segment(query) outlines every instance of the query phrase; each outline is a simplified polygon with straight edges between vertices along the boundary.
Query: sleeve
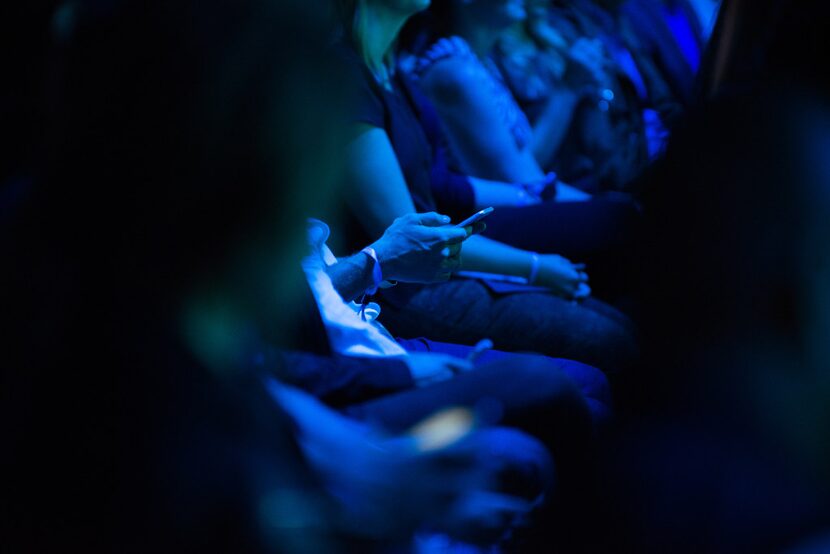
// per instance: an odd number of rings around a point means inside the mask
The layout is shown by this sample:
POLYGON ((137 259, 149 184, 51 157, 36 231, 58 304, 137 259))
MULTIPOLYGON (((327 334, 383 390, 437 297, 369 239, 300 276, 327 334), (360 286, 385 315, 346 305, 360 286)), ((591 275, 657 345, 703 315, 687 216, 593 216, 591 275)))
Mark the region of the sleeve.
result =
POLYGON ((409 389, 414 387, 415 383, 405 362, 396 358, 384 358, 335 356, 321 356, 295 351, 283 351, 278 354, 279 376, 283 381, 304 390, 332 407, 339 408, 373 399, 387 394, 409 389))
POLYGON ((373 81, 370 72, 358 55, 349 49, 339 52, 345 65, 345 72, 351 85, 352 100, 348 116, 348 122, 354 124, 364 124, 381 128, 385 128, 385 110, 380 91, 373 81))
POLYGON ((431 102, 426 98, 412 79, 403 77, 402 81, 416 106, 420 123, 430 144, 432 155, 432 164, 430 172, 430 182, 433 195, 436 201, 438 210, 442 213, 451 216, 454 220, 467 218, 474 210, 475 204, 474 190, 468 178, 464 175, 453 172, 450 168, 449 156, 445 146, 446 138, 441 126, 440 120, 431 102))
POLYGON ((354 105, 354 111, 350 122, 357 124, 364 124, 380 128, 385 128, 385 111, 382 103, 377 93, 364 77, 358 84, 356 92, 356 99, 354 105))

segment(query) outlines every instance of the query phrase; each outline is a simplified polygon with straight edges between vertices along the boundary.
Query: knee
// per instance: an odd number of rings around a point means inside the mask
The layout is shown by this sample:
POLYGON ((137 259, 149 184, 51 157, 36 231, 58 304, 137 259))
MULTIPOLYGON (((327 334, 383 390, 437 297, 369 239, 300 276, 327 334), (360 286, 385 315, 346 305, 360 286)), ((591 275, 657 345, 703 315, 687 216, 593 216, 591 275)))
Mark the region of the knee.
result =
POLYGON ((538 440, 520 431, 502 427, 483 429, 476 434, 486 458, 486 463, 495 469, 499 483, 499 488, 504 492, 532 500, 551 490, 553 486, 554 470, 553 460, 547 448, 538 440))
POLYGON ((597 365, 604 370, 612 373, 624 371, 636 365, 639 357, 639 345, 634 331, 624 324, 614 321, 609 318, 603 318, 603 322, 598 322, 593 333, 589 336, 593 337, 593 347, 595 360, 585 360, 597 365))
POLYGON ((600 370, 592 366, 574 361, 557 359, 553 360, 563 373, 569 377, 576 385, 584 397, 606 405, 610 407, 611 401, 611 393, 609 381, 605 374, 600 370))
POLYGON ((612 397, 609 382, 604 373, 595 367, 574 361, 534 356, 532 360, 527 362, 523 370, 534 382, 535 390, 544 395, 550 401, 557 401, 564 404, 577 403, 585 403, 592 423, 595 428, 609 421, 612 411, 612 397))
POLYGON ((563 370, 560 361, 545 356, 531 355, 516 355, 514 367, 510 378, 521 384, 525 390, 543 404, 568 404, 581 398, 583 395, 577 382, 563 370))

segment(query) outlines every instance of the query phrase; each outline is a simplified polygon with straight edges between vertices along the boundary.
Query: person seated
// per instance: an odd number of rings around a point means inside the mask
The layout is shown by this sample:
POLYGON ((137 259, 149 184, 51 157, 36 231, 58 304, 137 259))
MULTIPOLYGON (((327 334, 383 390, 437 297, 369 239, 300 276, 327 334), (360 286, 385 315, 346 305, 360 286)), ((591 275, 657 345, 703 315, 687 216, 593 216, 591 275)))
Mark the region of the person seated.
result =
POLYGON ((704 31, 696 11, 688 0, 626 0, 621 10, 631 30, 641 57, 647 57, 652 60, 675 98, 687 108, 694 100, 696 74, 700 67, 706 42, 704 31))
MULTIPOLYGON (((529 511, 547 485, 539 477, 549 472, 545 460, 551 454, 556 461, 558 475, 567 481, 548 502, 572 504, 578 488, 590 477, 590 453, 597 426, 608 418, 608 383, 598 370, 574 362, 498 352, 481 353, 478 364, 468 358, 473 348, 420 341, 396 341, 369 315, 376 307, 349 306, 337 291, 356 297, 367 287, 377 287, 381 278, 428 281, 444 278, 457 265, 458 243, 473 230, 442 226, 447 218, 435 213, 401 217, 378 242, 355 256, 336 261, 325 246, 329 228, 319 221, 310 226, 313 252, 302 262, 309 285, 305 294, 317 305, 301 306, 280 317, 300 325, 300 312, 317 311, 317 327, 306 331, 303 336, 325 337, 326 343, 316 348, 289 341, 278 348, 257 338, 257 333, 236 333, 236 328, 253 330, 255 321, 266 319, 270 304, 257 306, 258 315, 249 318, 239 311, 246 302, 229 302, 245 288, 245 295, 262 296, 247 285, 228 289, 212 287, 208 297, 194 297, 188 320, 195 347, 215 361, 249 359, 254 368, 310 393, 352 420, 360 420, 392 436, 408 433, 439 412, 460 409, 480 426, 504 425, 518 428, 533 439, 515 431, 486 429, 470 439, 489 453, 486 462, 507 473, 509 483, 525 483, 518 489, 498 489, 525 498, 524 502, 508 502, 503 511, 512 517, 529 511), (217 354, 218 345, 231 345, 231 352, 217 354), (377 260, 386 262, 379 277, 377 260), (205 345, 204 336, 211 336, 215 344, 205 345), (213 297, 227 299, 217 306, 213 297), (236 321, 230 328, 223 321, 236 321)), ((344 441, 337 427, 356 427, 332 415, 296 393, 284 393, 283 386, 268 379, 278 398, 298 406, 301 427, 311 426, 305 447, 324 473, 335 479, 356 474, 358 467, 340 462, 344 441), (334 429, 319 437, 319 423, 335 419, 334 429)), ((505 524, 482 529, 462 518, 471 507, 463 503, 449 521, 461 526, 459 530, 430 518, 426 521, 437 530, 467 540, 476 540, 478 532, 491 539, 511 526, 505 524)), ((345 492, 359 514, 369 510, 369 516, 384 512, 383 504, 368 505, 358 498, 367 491, 358 483, 339 483, 337 490, 345 492)), ((286 306, 304 297, 302 288, 284 291, 286 306)), ((475 510, 497 510, 503 503, 497 495, 495 505, 485 504, 475 510)))
MULTIPOLYGON (((394 339, 379 321, 381 308, 376 304, 358 304, 352 301, 379 287, 386 279, 414 283, 429 283, 444 280, 458 265, 462 242, 473 229, 460 229, 443 225, 447 218, 434 213, 402 216, 396 220, 380 239, 356 255, 345 259, 337 259, 326 245, 330 230, 324 222, 313 220, 309 222, 309 240, 311 252, 303 262, 304 272, 321 317, 325 332, 333 352, 352 357, 400 359, 405 362, 410 374, 409 387, 425 387, 451 379, 463 373, 472 372, 467 380, 472 393, 476 379, 476 368, 495 362, 510 369, 513 379, 523 374, 523 366, 531 357, 492 350, 492 342, 484 346, 473 347, 434 342, 426 339, 394 339)), ((596 426, 606 421, 610 413, 610 396, 606 379, 597 369, 575 362, 538 358, 533 364, 549 365, 552 379, 561 373, 576 384, 584 398, 596 426)), ((479 394, 501 401, 501 396, 497 390, 479 394)), ((327 388, 333 391, 334 387, 326 382, 327 388)))
POLYGON ((435 536, 457 542, 486 547, 511 541, 513 532, 526 525, 533 510, 544 503, 554 484, 553 466, 547 449, 532 437, 508 428, 478 428, 469 411, 454 409, 434 414, 405 434, 391 436, 334 412, 310 396, 270 378, 266 381, 271 396, 290 416, 297 426, 297 440, 306 458, 335 502, 339 526, 364 542, 379 541, 403 545, 435 536))
POLYGON ((533 125, 535 137, 540 138, 534 144, 534 154, 542 167, 556 171, 565 181, 577 183, 580 188, 594 192, 609 190, 630 190, 630 183, 648 161, 643 145, 644 137, 642 102, 623 74, 607 54, 601 38, 584 35, 570 23, 558 17, 551 0, 535 0, 527 3, 527 17, 502 33, 491 55, 512 94, 533 125))
MULTIPOLYGON (((472 346, 485 337, 490 339, 506 351, 530 351, 579 361, 609 371, 630 366, 636 357, 637 346, 631 322, 617 310, 587 296, 590 290, 584 268, 557 254, 539 254, 475 235, 465 243, 462 270, 524 278, 531 286, 519 286, 494 280, 458 279, 431 285, 400 285, 379 294, 388 327, 399 336, 424 338, 472 346)), ((352 42, 343 47, 341 59, 360 91, 353 106, 351 131, 355 137, 347 151, 345 195, 349 215, 341 221, 341 235, 349 248, 356 250, 378 238, 396 218, 410 213, 436 211, 431 189, 430 148, 405 92, 399 88, 399 75, 388 75, 382 60, 391 47, 401 24, 418 9, 371 3, 361 7, 361 15, 370 18, 389 18, 389 24, 359 27, 372 36, 356 37, 372 45, 368 66, 352 42)), ((343 5, 342 31, 351 37, 356 13, 343 5)))
MULTIPOLYGON (((545 175, 534 155, 539 143, 552 139, 545 133, 551 129, 543 129, 537 134, 505 85, 499 70, 493 62, 490 53, 501 34, 514 24, 524 19, 524 7, 514 2, 472 2, 460 7, 449 1, 432 4, 429 11, 432 17, 426 23, 433 43, 423 51, 415 53, 418 58, 412 73, 436 109, 446 131, 448 147, 454 164, 459 171, 474 177, 510 183, 525 183, 543 180, 545 175), (475 44, 468 42, 475 35, 475 44)), ((589 197, 559 182, 557 193, 560 199, 585 200, 589 197)))
MULTIPOLYGON (((284 149, 275 157, 268 148, 274 123, 301 153, 319 143, 288 123, 305 105, 296 100, 315 88, 306 66, 326 63, 315 16, 301 4, 256 1, 169 3, 143 0, 109 5, 70 3, 55 94, 57 120, 50 127, 45 168, 4 225, 0 248, 15 270, 2 273, 3 329, 12 331, 4 345, 4 435, 12 446, 3 460, 4 500, 14 505, 3 536, 4 552, 61 551, 337 552, 359 544, 359 551, 374 550, 382 541, 405 539, 422 527, 467 539, 494 539, 543 492, 550 465, 541 444, 514 431, 463 427, 449 440, 424 427, 400 439, 368 437, 363 428, 341 435, 349 421, 288 392, 274 393, 273 374, 246 362, 261 336, 277 341, 292 325, 290 293, 273 304, 274 283, 289 286, 287 267, 296 264, 290 229, 303 205, 297 175, 311 175, 316 166, 284 149), (300 54, 277 63, 272 55, 289 47, 288 36, 301 42, 300 54), (239 77, 240 61, 262 60, 248 67, 244 87, 217 87, 239 77), (312 455, 327 449, 351 461, 338 468, 312 455), (524 490, 499 483, 506 469, 524 490), (355 496, 340 500, 321 481, 355 496), (266 38, 250 50, 249 33, 266 38), (265 101, 253 108, 251 97, 265 101)), ((333 111, 305 110, 304 124, 324 130, 333 111)))
MULTIPOLYGON (((618 0, 575 0, 571 2, 554 2, 549 15, 553 25, 567 35, 572 42, 585 38, 598 42, 601 46, 600 55, 608 77, 604 82, 614 96, 608 93, 609 102, 597 105, 617 131, 616 148, 625 148, 625 139, 635 133, 637 140, 626 148, 639 148, 641 152, 635 168, 635 176, 647 164, 655 160, 665 149, 670 130, 684 111, 682 101, 675 96, 656 62, 641 44, 633 30, 625 2, 618 0)), ((582 124, 583 133, 590 133, 592 124, 588 120, 582 124)), ((601 147, 601 135, 593 136, 585 135, 601 147)), ((589 113, 589 119, 602 120, 601 113, 589 113)), ((606 156, 613 154, 613 149, 606 148, 606 156)))

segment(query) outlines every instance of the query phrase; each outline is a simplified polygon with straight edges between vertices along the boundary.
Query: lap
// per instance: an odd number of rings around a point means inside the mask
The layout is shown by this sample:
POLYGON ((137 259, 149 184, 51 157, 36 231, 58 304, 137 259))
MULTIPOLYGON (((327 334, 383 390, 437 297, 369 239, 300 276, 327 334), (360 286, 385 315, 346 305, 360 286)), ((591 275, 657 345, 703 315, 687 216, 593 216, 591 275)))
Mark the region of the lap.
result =
POLYGON ((626 247, 635 232, 640 215, 634 202, 596 198, 586 202, 548 202, 532 206, 500 208, 488 218, 485 235, 520 248, 551 253, 577 258, 581 261, 594 261, 594 257, 614 249, 626 247))
POLYGON ((619 299, 631 294, 635 277, 631 263, 631 249, 639 239, 641 218, 639 210, 634 202, 599 198, 584 202, 549 202, 533 206, 501 208, 488 218, 486 236, 522 249, 544 253, 560 254, 573 261, 587 264, 592 287, 605 298, 619 299))
POLYGON ((551 488, 553 476, 553 463, 547 448, 538 440, 518 430, 502 427, 487 427, 470 434, 462 442, 473 447, 480 456, 481 463, 486 464, 493 469, 499 480, 498 489, 502 492, 533 500, 551 488))
POLYGON ((484 338, 491 338, 498 349, 515 352, 520 351, 537 352, 551 356, 576 360, 610 371, 626 367, 634 361, 637 348, 632 325, 624 315, 596 300, 575 303, 547 293, 522 293, 501 295, 493 293, 483 283, 473 280, 455 279, 445 283, 424 287, 402 307, 384 306, 383 322, 396 336, 424 336, 430 339, 460 344, 471 345, 484 338))
MULTIPOLYGON (((587 399, 592 399, 607 406, 611 403, 610 387, 607 379, 601 371, 589 365, 574 361, 562 359, 548 358, 552 371, 561 371, 573 381, 587 399)), ((470 346, 432 341, 424 338, 416 339, 398 339, 399 344, 409 352, 427 352, 444 354, 466 359, 474 349, 470 346)), ((476 367, 481 367, 492 363, 501 361, 512 367, 524 363, 527 357, 519 354, 495 350, 487 350, 477 359, 476 367)))
POLYGON ((346 411, 348 415, 373 423, 392 432, 402 432, 438 411, 450 408, 468 408, 475 414, 477 421, 486 424, 513 424, 519 421, 535 420, 539 424, 561 411, 572 412, 576 420, 585 415, 585 422, 590 422, 591 414, 580 387, 565 369, 588 367, 578 363, 537 356, 500 353, 492 353, 497 358, 449 380, 425 387, 396 393, 365 403, 349 407, 346 411))

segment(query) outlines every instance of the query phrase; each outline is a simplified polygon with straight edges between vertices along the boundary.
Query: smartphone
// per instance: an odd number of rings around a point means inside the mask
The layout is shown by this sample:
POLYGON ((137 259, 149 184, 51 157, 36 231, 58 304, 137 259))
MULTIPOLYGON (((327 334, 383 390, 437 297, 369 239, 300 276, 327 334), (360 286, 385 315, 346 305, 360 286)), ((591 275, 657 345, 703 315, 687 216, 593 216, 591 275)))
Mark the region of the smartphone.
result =
POLYGON ((494 207, 489 207, 476 213, 462 222, 455 225, 456 227, 461 228, 474 225, 488 216, 494 211, 494 207))

